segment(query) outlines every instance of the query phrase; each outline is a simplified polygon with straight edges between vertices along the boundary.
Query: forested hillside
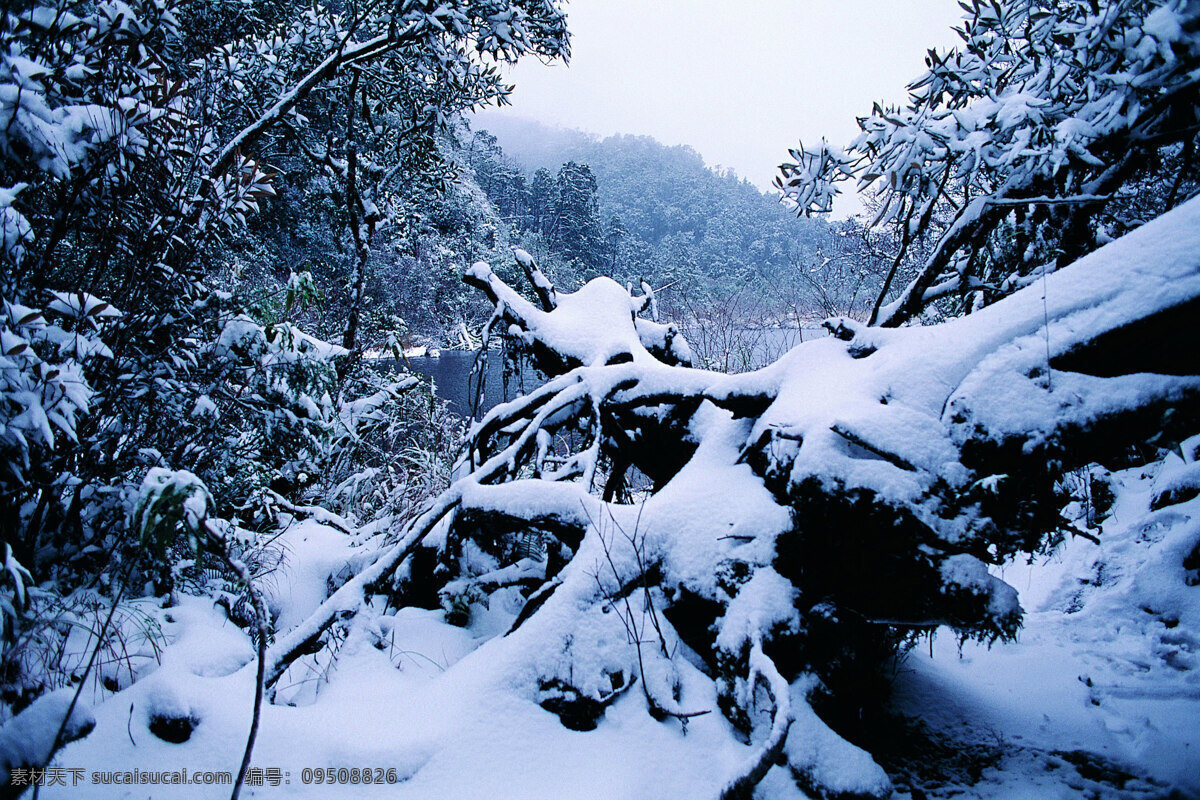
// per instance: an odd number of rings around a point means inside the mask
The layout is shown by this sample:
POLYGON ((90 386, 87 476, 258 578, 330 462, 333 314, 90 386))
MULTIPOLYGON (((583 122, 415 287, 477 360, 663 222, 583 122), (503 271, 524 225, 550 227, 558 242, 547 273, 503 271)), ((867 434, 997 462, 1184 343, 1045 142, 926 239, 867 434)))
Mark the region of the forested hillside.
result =
POLYGON ((704 358, 720 360, 734 347, 735 329, 782 325, 795 329, 833 315, 865 317, 887 271, 884 251, 892 249, 888 232, 869 232, 859 220, 831 222, 819 217, 799 217, 782 203, 778 194, 764 193, 732 173, 708 168, 699 154, 685 146, 668 147, 648 137, 620 136, 601 138, 576 131, 557 130, 490 111, 471 118, 475 129, 463 151, 474 177, 507 227, 510 240, 532 254, 558 284, 570 288, 601 274, 625 284, 647 282, 658 292, 657 304, 664 315, 681 325, 705 351, 704 358))
MULTIPOLYGON (((603 139, 579 132, 563 132, 493 113, 476 116, 473 123, 496 137, 494 144, 483 134, 477 134, 471 154, 488 196, 500 197, 500 209, 511 211, 511 199, 527 194, 526 204, 546 201, 567 163, 569 173, 586 169, 595 181, 594 256, 582 260, 594 270, 617 268, 617 280, 644 278, 656 285, 678 282, 683 290, 714 296, 736 293, 750 281, 760 288, 783 281, 791 290, 790 273, 810 264, 818 248, 829 246, 829 225, 821 219, 799 219, 775 198, 731 174, 707 168, 699 153, 684 146, 667 147, 647 137, 621 136, 603 139)), ((539 218, 533 227, 552 241, 557 232, 539 218)), ((550 254, 548 243, 530 242, 529 252, 550 254)))
POLYGON ((532 194, 567 163, 586 166, 595 177, 600 235, 610 259, 633 277, 653 275, 655 284, 695 281, 695 289, 715 294, 733 293, 751 280, 761 289, 773 284, 792 288, 789 272, 811 265, 817 249, 829 246, 826 220, 796 218, 772 195, 765 194, 732 173, 709 169, 699 154, 685 146, 667 147, 647 137, 616 136, 603 139, 578 132, 557 131, 494 113, 476 116, 474 124, 496 135, 497 145, 508 155, 532 194))
POLYGON ((1195 355, 1200 288, 1200 4, 1192 0, 967 0, 956 50, 930 54, 903 107, 873 107, 851 143, 796 145, 779 169, 779 201, 705 165, 695 152, 637 137, 553 136, 536 157, 468 124, 469 112, 509 96, 500 68, 521 58, 569 59, 568 17, 559 1, 22 0, 0 8, 0 797, 311 797, 848 800, 1041 797, 1200 798, 1200 364, 1195 355), (524 377, 522 393, 465 423, 399 357, 416 341, 480 346, 524 377), (746 334, 823 317, 825 335, 767 353, 746 334), (847 223, 816 220, 847 182, 864 192, 869 218, 847 223))

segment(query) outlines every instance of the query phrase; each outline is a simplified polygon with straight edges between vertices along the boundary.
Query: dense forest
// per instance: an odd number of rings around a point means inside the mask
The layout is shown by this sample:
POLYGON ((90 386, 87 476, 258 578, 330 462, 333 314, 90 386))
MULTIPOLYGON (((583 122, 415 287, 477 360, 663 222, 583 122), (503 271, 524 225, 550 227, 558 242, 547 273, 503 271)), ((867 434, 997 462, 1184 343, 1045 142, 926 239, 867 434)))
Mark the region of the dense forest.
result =
POLYGON ((1200 370, 1193 347, 1200 294, 1200 3, 967 0, 956 49, 931 53, 904 106, 872 109, 849 144, 796 145, 778 172, 777 197, 646 137, 490 133, 473 112, 508 98, 502 67, 521 58, 570 59, 569 18, 557 0, 322 2, 218 0, 20 0, 0 10, 0 796, 295 796, 526 797, 913 798, 972 796, 1196 797, 1200 770, 1200 370), (541 380, 469 422, 452 415, 402 358, 415 343, 478 348, 541 380), (745 344, 757 331, 820 323, 827 334, 773 353, 745 344), (837 223, 820 218, 846 183, 865 196, 866 218, 837 223))
POLYGON ((773 196, 762 193, 745 180, 707 168, 701 156, 687 146, 666 147, 646 137, 620 136, 601 139, 583 133, 556 131, 494 113, 477 116, 477 125, 494 127, 495 142, 488 133, 478 133, 470 153, 477 179, 505 220, 515 220, 522 229, 541 235, 519 242, 544 265, 554 256, 579 262, 586 278, 605 273, 621 282, 647 280, 655 287, 677 282, 689 293, 723 297, 749 284, 757 295, 774 286, 785 290, 776 294, 798 294, 790 273, 815 267, 819 250, 835 243, 823 219, 796 218, 773 196), (511 157, 502 145, 513 141, 518 149, 511 157))

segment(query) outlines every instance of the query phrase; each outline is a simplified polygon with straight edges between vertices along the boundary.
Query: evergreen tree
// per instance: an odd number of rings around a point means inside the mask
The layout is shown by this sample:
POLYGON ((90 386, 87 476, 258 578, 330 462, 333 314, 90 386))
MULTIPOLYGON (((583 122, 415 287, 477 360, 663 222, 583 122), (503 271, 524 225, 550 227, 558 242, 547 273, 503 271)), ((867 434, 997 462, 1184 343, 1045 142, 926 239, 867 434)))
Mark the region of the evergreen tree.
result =
POLYGON ((571 161, 560 168, 555 181, 554 206, 555 228, 552 240, 564 259, 579 266, 586 272, 598 270, 603 266, 603 261, 596 179, 589 166, 571 161))
POLYGON ((629 236, 629 232, 619 217, 615 214, 610 217, 608 224, 604 227, 603 236, 603 254, 606 264, 607 272, 610 276, 616 274, 618 262, 622 256, 622 248, 629 236))
POLYGON ((539 169, 533 175, 529 183, 529 200, 531 224, 531 230, 544 235, 548 238, 553 238, 556 234, 556 187, 554 179, 550 172, 545 169, 539 169))

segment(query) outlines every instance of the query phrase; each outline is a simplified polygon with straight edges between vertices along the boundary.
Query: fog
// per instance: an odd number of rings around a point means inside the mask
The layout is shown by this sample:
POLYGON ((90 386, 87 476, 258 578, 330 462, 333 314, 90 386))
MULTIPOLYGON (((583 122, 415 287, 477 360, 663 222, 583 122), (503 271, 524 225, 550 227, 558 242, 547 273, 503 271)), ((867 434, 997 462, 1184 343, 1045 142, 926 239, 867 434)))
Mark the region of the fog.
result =
MULTIPOLYGON (((924 55, 930 47, 946 48, 958 42, 952 30, 962 13, 955 0, 686 0, 574 0, 567 6, 573 53, 570 66, 526 60, 507 74, 516 85, 512 107, 499 112, 603 135, 622 133, 649 135, 667 144, 688 144, 702 154, 709 166, 729 168, 768 190, 779 163, 788 159, 788 147, 825 139, 842 146, 857 133, 855 118, 870 112, 873 101, 902 102, 906 84, 924 70, 924 55)), ((858 207, 852 199, 841 204, 840 215, 858 207)))

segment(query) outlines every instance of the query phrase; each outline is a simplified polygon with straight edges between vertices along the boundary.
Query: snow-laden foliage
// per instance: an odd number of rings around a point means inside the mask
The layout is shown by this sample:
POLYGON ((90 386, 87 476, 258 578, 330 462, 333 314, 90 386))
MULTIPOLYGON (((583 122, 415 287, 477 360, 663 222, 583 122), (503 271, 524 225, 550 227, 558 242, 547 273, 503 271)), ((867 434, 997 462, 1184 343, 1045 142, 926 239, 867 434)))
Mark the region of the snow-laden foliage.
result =
POLYGON ((73 690, 63 688, 39 698, 0 730, 0 779, 7 787, 14 769, 41 768, 61 743, 73 741, 86 735, 95 727, 95 721, 86 705, 78 703, 73 690))
MULTIPOLYGON (((0 8, 0 386, 0 536, 4 545, 2 718, 69 679, 82 687, 98 679, 65 655, 77 608, 188 589, 228 594, 226 605, 239 623, 254 623, 262 647, 269 635, 265 613, 242 613, 273 564, 268 545, 280 517, 341 518, 308 502, 324 492, 357 500, 374 494, 397 517, 443 485, 435 448, 453 446, 454 428, 443 423, 437 436, 412 431, 439 414, 425 401, 402 402, 414 379, 355 376, 350 349, 326 343, 302 329, 322 296, 308 269, 285 264, 277 280, 243 286, 236 264, 252 218, 268 210, 291 162, 266 165, 265 152, 316 157, 332 184, 323 201, 348 219, 351 238, 378 225, 413 185, 439 184, 436 141, 461 110, 507 95, 497 67, 528 52, 551 58, 568 52, 563 14, 547 1, 365 4, 227 3, 198 0, 33 0, 0 8), (383 430, 397 446, 423 450, 391 473, 363 438, 383 430), (97 586, 104 600, 71 592, 97 586), (158 479, 187 474, 187 486, 158 479)), ((101 653, 122 635, 113 614, 92 619, 92 652, 101 653)), ((353 347, 363 298, 360 272, 338 336, 353 347)))
POLYGON ((512 88, 502 81, 500 65, 530 53, 549 58, 567 54, 564 15, 548 0, 518 0, 506 3, 478 2, 439 4, 404 2, 385 7, 330 4, 294 11, 282 24, 270 25, 268 14, 244 36, 205 55, 197 85, 216 104, 231 96, 250 96, 254 101, 220 109, 222 126, 245 126, 225 144, 212 165, 219 169, 250 141, 263 138, 304 198, 302 214, 310 228, 327 227, 337 246, 324 277, 346 310, 340 343, 352 352, 359 346, 368 306, 369 279, 432 213, 421 205, 435 202, 434 190, 447 191, 455 172, 444 159, 439 138, 450 134, 458 114, 489 102, 504 102, 512 88))
POLYGON ((928 53, 929 71, 912 83, 907 107, 877 107, 859 122, 862 132, 844 151, 828 144, 791 151, 796 163, 784 164, 777 185, 803 211, 828 211, 839 181, 877 192, 876 223, 894 222, 901 230, 904 247, 930 232, 937 242, 915 268, 915 277, 886 305, 877 304, 871 319, 885 325, 901 325, 937 298, 965 295, 964 309, 977 308, 1021 287, 1047 264, 1062 266, 1196 192, 1197 72, 1200 62, 1200 7, 1187 0, 1145 0, 1099 4, 1078 0, 1048 5, 1030 0, 971 0, 958 48, 946 54, 928 53))

